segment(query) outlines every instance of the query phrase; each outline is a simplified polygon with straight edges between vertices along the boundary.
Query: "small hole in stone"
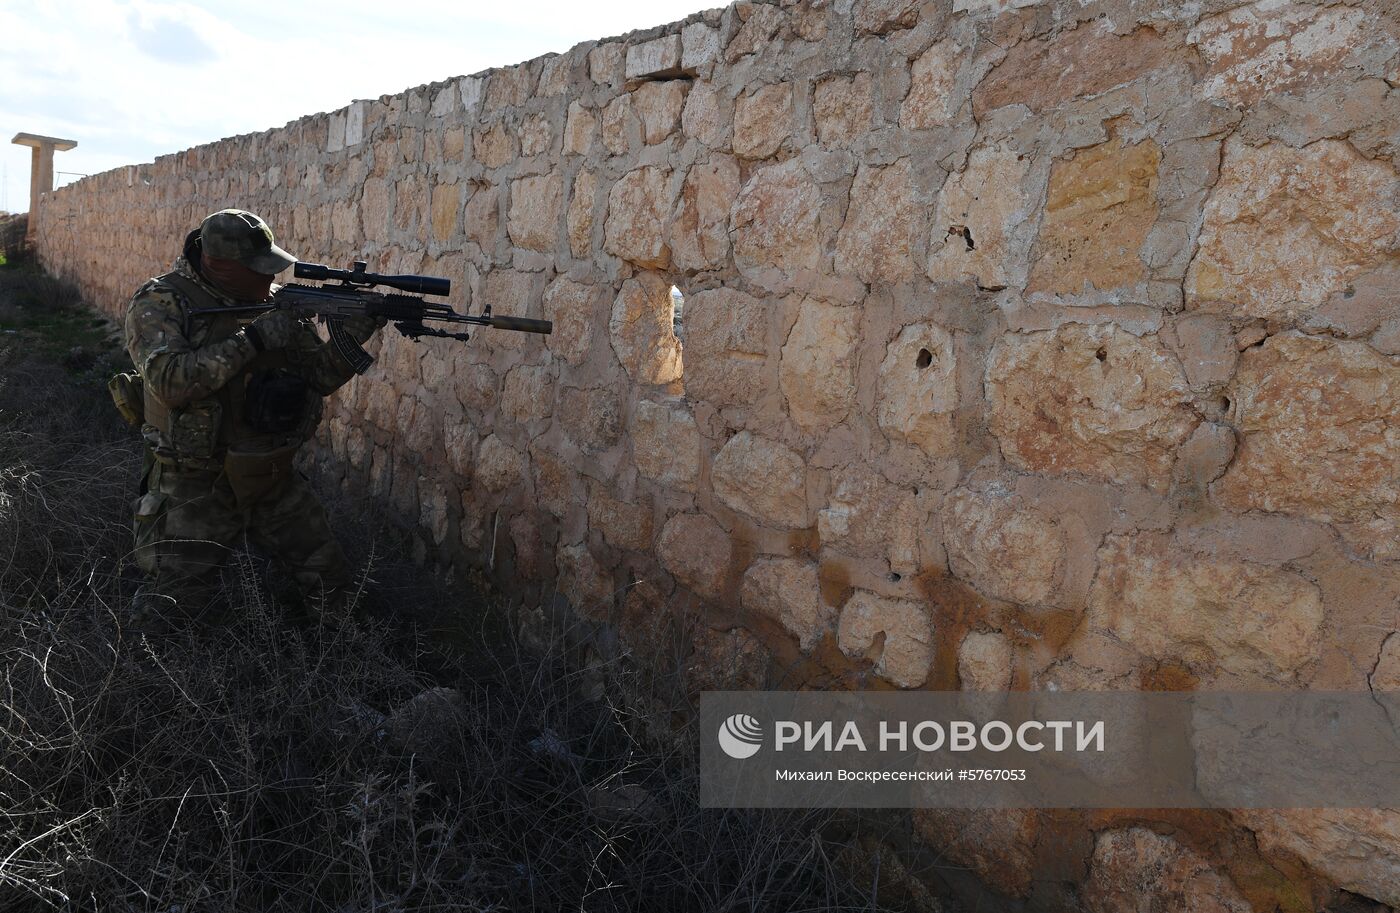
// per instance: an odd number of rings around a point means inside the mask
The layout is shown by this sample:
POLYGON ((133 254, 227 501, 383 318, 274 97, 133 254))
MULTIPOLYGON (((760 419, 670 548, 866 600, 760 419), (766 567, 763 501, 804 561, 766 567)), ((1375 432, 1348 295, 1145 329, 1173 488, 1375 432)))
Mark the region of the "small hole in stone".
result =
POLYGON ((1222 411, 1228 411, 1231 406, 1231 399, 1227 396, 1222 396, 1220 400, 1220 406, 1222 411))
POLYGON ((902 575, 897 572, 891 572, 889 575, 889 580, 892 582, 900 582, 902 579, 902 575))
POLYGON ((1100 347, 1096 350, 1095 355, 1096 359, 1102 362, 1106 360, 1107 356, 1107 352, 1106 347, 1100 347))
POLYGON ((916 366, 920 369, 927 368, 932 362, 932 356, 929 350, 925 349, 920 349, 916 361, 916 366))
POLYGON ((964 227, 962 233, 968 251, 976 249, 970 228, 964 227))
POLYGON ((1354 286, 1348 285, 1343 292, 1343 299, 1350 299, 1355 296, 1355 290, 1354 286))

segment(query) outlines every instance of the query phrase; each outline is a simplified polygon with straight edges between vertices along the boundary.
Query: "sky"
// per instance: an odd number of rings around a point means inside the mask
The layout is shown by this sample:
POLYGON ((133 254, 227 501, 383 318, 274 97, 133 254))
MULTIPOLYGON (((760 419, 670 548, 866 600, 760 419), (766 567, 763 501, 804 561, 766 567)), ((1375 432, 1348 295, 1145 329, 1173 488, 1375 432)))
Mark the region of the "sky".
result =
POLYGON ((185 2, 178 0, 0 0, 0 210, 25 211, 28 207, 30 150, 8 142, 18 132, 76 139, 78 148, 55 156, 56 184, 222 138, 279 126, 302 116, 341 108, 353 100, 397 93, 407 88, 563 51, 578 43, 674 21, 724 0, 608 0, 602 4, 564 0, 392 0, 185 2))

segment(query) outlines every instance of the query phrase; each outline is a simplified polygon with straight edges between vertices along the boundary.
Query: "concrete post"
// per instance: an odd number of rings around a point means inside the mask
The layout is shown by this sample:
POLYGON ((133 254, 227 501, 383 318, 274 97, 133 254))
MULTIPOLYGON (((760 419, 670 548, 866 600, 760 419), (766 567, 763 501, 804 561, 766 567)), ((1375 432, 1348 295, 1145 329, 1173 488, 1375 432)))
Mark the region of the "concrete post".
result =
POLYGON ((60 138, 23 133, 17 133, 12 140, 13 144, 28 146, 32 149, 31 168, 30 197, 26 243, 31 242, 36 232, 38 220, 38 206, 40 194, 50 192, 53 188, 53 155, 55 151, 67 151, 76 147, 77 141, 60 138))

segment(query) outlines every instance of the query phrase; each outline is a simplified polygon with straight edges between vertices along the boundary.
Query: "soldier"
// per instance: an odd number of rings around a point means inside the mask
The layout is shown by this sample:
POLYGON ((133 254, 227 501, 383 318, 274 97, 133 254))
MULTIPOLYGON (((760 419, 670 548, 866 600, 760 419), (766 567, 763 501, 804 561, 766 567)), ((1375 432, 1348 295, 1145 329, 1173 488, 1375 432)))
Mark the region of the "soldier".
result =
MULTIPOLYGON (((312 437, 322 414, 322 401, 356 372, 318 335, 311 320, 273 309, 254 318, 232 314, 190 315, 191 310, 262 302, 274 291, 273 278, 297 260, 275 245, 273 233, 262 219, 246 210, 226 209, 208 216, 188 237, 172 271, 145 283, 130 301, 125 320, 126 348, 142 380, 142 434, 146 444, 146 470, 134 511, 135 560, 148 577, 133 603, 133 622, 137 629, 155 632, 189 620, 218 625, 229 621, 229 608, 218 595, 220 570, 243 537, 285 565, 309 609, 337 623, 346 609, 352 574, 322 507, 292 463, 300 446, 312 437)), ((362 344, 385 322, 366 317, 344 320, 345 328, 362 344)))

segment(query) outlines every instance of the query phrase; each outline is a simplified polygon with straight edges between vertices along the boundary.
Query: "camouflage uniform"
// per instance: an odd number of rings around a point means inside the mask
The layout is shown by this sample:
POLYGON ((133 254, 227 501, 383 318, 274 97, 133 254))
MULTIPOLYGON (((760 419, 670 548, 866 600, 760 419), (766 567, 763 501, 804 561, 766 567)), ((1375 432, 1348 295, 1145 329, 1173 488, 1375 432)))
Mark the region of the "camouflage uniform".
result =
MULTIPOLYGON (((179 257, 170 273, 146 282, 129 303, 124 325, 127 350, 144 383, 146 473, 134 512, 135 560, 152 582, 137 599, 135 624, 145 629, 164 626, 152 615, 194 617, 213 624, 227 621, 227 610, 216 597, 219 572, 243 537, 281 562, 314 607, 335 609, 353 576, 318 500, 291 464, 299 446, 312 437, 322 414, 322 401, 355 373, 318 334, 310 318, 298 320, 292 344, 261 352, 245 328, 253 315, 189 315, 191 309, 239 304, 204 279, 186 256, 179 257), (250 406, 270 397, 281 420, 271 425, 250 406)), ((346 326, 361 343, 374 328, 346 326)))

